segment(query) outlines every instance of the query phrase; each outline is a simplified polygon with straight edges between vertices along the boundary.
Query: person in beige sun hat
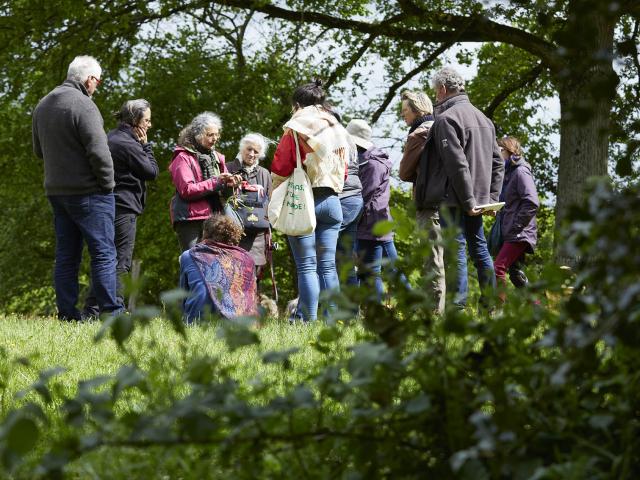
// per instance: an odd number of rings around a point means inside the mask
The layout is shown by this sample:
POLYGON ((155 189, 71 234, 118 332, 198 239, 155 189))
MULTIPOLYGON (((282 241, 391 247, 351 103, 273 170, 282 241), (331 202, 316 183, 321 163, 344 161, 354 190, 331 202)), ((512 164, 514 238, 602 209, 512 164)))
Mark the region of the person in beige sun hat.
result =
POLYGON ((390 197, 390 180, 392 163, 387 153, 375 146, 371 140, 372 130, 366 121, 359 119, 353 119, 347 126, 347 130, 358 149, 359 163, 359 174, 362 185, 362 195, 364 204, 363 213, 357 228, 357 251, 360 262, 358 266, 358 279, 362 285, 372 286, 372 297, 378 302, 382 302, 385 297, 385 289, 382 274, 383 257, 389 263, 391 275, 399 275, 399 279, 406 287, 410 288, 408 280, 393 266, 398 257, 393 238, 395 233, 389 232, 381 236, 376 235, 373 230, 376 223, 383 221, 392 221, 389 205, 390 197))
POLYGON ((365 120, 357 119, 352 119, 347 126, 347 130, 351 136, 353 140, 356 145, 365 149, 368 150, 373 147, 373 143, 371 142, 372 130, 365 120))

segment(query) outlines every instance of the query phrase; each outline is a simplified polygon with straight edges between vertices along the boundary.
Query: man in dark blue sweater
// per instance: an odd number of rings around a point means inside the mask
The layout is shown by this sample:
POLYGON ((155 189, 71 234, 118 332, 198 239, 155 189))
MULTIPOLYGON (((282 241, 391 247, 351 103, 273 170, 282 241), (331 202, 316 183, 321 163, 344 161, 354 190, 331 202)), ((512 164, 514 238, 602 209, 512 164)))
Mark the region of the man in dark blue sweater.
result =
POLYGON ((46 194, 52 206, 56 238, 54 278, 58 318, 65 320, 81 320, 81 314, 77 306, 79 289, 78 274, 84 241, 86 242, 91 258, 91 272, 100 313, 118 314, 124 308, 116 297, 116 251, 114 243, 114 219, 115 211, 113 162, 108 148, 101 115, 91 97, 101 82, 101 67, 93 57, 79 55, 69 65, 67 79, 42 99, 33 112, 33 148, 36 155, 44 160, 44 184, 46 194))

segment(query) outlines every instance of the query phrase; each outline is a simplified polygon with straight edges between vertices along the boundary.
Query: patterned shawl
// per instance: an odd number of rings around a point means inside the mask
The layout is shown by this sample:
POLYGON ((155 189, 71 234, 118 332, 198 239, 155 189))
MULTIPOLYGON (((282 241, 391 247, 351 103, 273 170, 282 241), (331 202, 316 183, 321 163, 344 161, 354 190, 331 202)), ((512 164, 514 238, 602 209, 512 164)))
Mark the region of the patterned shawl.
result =
POLYGON ((242 248, 205 240, 201 243, 196 244, 190 251, 191 256, 201 273, 210 297, 222 317, 229 318, 248 316, 257 316, 257 293, 254 261, 248 253, 242 248))

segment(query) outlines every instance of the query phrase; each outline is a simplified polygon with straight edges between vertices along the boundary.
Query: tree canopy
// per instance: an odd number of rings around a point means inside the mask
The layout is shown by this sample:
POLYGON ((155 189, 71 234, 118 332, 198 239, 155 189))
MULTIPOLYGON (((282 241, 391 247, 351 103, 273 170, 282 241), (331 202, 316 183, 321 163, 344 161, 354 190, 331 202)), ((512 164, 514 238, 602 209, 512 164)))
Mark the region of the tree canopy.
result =
POLYGON ((446 0, 431 1, 297 0, 276 2, 228 0, 212 1, 116 1, 100 4, 68 0, 55 2, 21 0, 0 3, 0 118, 4 127, 0 133, 1 202, 5 210, 0 231, 2 285, 9 285, 1 295, 0 304, 18 296, 23 302, 34 301, 49 282, 53 251, 49 209, 42 188, 42 164, 31 153, 30 113, 40 98, 63 80, 70 59, 79 53, 96 55, 104 69, 104 82, 95 98, 109 129, 116 125, 110 115, 125 99, 143 97, 152 102, 156 154, 163 172, 157 182, 151 185, 148 207, 141 220, 136 256, 143 259, 154 290, 169 288, 175 279, 177 248, 168 217, 168 203, 173 191, 166 170, 176 133, 201 110, 217 111, 225 125, 220 147, 227 156, 235 156, 240 135, 254 129, 276 140, 289 113, 289 97, 295 86, 316 76, 325 78, 332 100, 343 100, 345 118, 362 117, 379 124, 395 115, 400 91, 411 80, 429 92, 429 75, 443 64, 443 54, 455 48, 458 63, 477 66, 478 74, 466 86, 473 102, 495 121, 499 133, 522 137, 542 191, 557 198, 557 220, 561 222, 569 205, 582 199, 582 188, 589 177, 607 175, 609 161, 621 178, 635 178, 638 169, 640 122, 638 41, 640 6, 636 1, 565 0, 553 2, 446 0), (561 119, 557 126, 538 116, 544 98, 556 95, 561 99, 561 119), (551 136, 560 133, 560 159, 551 155, 551 136), (382 76, 382 87, 374 88, 371 78, 382 76))

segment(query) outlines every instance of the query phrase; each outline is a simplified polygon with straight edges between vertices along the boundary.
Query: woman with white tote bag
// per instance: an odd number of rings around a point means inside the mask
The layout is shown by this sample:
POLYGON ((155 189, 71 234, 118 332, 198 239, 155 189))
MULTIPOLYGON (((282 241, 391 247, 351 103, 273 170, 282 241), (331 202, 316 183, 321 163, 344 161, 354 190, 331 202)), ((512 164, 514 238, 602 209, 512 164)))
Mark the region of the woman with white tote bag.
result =
POLYGON ((339 291, 339 281, 335 261, 336 248, 339 230, 342 222, 342 210, 338 195, 342 190, 350 156, 357 156, 357 150, 350 136, 332 113, 320 80, 297 87, 292 97, 293 113, 291 118, 284 126, 285 131, 277 147, 271 167, 274 193, 271 201, 275 201, 277 187, 292 176, 298 162, 302 162, 312 189, 316 224, 314 232, 301 235, 288 235, 297 270, 299 297, 297 309, 292 319, 307 322, 317 320, 319 293, 324 290, 339 291))

